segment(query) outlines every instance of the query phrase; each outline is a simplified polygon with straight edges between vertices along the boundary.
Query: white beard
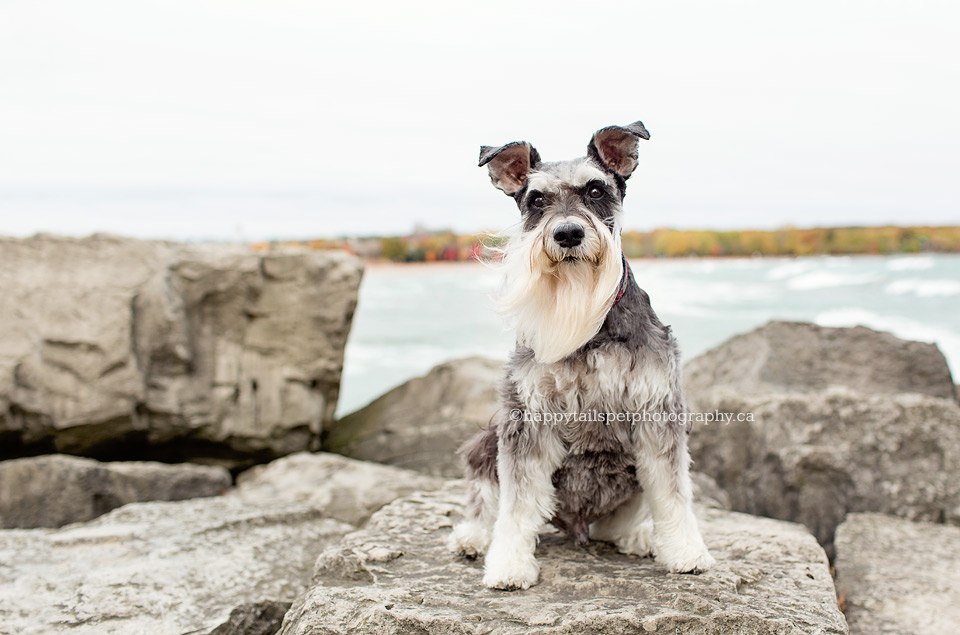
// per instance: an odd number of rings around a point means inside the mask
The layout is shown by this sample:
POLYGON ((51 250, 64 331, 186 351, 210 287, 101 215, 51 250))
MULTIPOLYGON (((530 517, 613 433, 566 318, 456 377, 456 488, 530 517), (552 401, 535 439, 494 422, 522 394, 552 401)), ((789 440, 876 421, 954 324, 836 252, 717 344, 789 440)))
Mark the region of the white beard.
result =
POLYGON ((504 278, 497 300, 498 311, 517 332, 518 343, 532 349, 538 363, 552 363, 567 357, 592 339, 600 329, 617 293, 623 272, 619 231, 611 232, 591 217, 592 228, 587 227, 583 247, 587 257, 571 261, 556 262, 545 247, 544 228, 515 237, 506 246, 502 263, 504 278))

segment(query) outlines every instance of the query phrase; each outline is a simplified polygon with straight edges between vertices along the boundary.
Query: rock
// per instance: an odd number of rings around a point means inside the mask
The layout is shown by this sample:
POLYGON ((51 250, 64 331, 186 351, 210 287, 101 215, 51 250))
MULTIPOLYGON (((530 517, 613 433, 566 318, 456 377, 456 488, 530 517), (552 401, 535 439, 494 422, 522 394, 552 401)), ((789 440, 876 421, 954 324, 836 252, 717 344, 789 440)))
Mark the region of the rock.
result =
POLYGON ((133 503, 90 522, 56 529, 0 530, 0 626, 2 632, 29 635, 132 633, 157 635, 208 632, 227 621, 232 608, 251 603, 291 601, 308 586, 312 565, 323 548, 352 528, 347 524, 323 517, 321 512, 309 506, 267 501, 252 504, 234 496, 174 502, 133 503))
POLYGON ((780 393, 761 396, 742 396, 718 388, 700 401, 705 410, 753 416, 754 420, 710 425, 696 424, 689 441, 696 468, 707 473, 728 493, 734 510, 800 522, 810 528, 831 555, 834 530, 849 512, 877 511, 912 519, 960 524, 960 406, 954 401, 917 394, 862 394, 838 387, 818 393, 780 393))
POLYGON ((701 472, 691 471, 690 474, 692 485, 693 499, 701 505, 717 509, 730 510, 732 507, 729 495, 717 483, 712 477, 701 472))
POLYGON ((459 477, 464 473, 456 450, 479 429, 488 424, 497 406, 497 386, 502 370, 502 361, 473 357, 449 362, 436 366, 426 376, 413 379, 392 390, 365 407, 335 422, 324 436, 323 449, 359 459, 381 462, 444 477, 459 477))
POLYGON ((325 516, 358 525, 367 520, 371 514, 395 499, 417 491, 436 489, 444 483, 441 479, 390 466, 356 460, 329 453, 297 453, 251 469, 239 475, 237 488, 229 494, 249 501, 268 500, 305 504, 323 511, 325 516))
POLYGON ((0 528, 59 527, 66 524, 89 520, 128 503, 157 500, 171 501, 218 495, 232 486, 232 479, 226 468, 188 464, 171 465, 149 462, 127 462, 101 463, 94 460, 63 455, 51 455, 0 462, 0 528))
POLYGON ((344 347, 355 306, 362 267, 359 259, 342 252, 251 253, 242 249, 135 240, 101 235, 78 239, 40 235, 26 239, 0 238, 0 414, 0 452, 5 458, 56 451, 105 459, 132 458, 217 461, 233 468, 315 447, 322 428, 332 420, 338 394, 344 347))
POLYGON ((957 568, 960 557, 960 528, 924 523, 917 523, 879 514, 851 514, 838 529, 836 540, 837 556, 836 563, 838 592, 845 603, 845 613, 852 634, 926 635, 932 633, 954 633, 960 623, 960 574, 957 568))
POLYGON ((459 559, 448 553, 444 543, 452 523, 461 512, 462 485, 456 483, 441 491, 402 498, 374 514, 364 529, 347 535, 341 543, 326 550, 317 561, 315 584, 290 608, 280 632, 284 635, 391 634, 443 635, 485 633, 508 634, 661 633, 753 633, 840 634, 848 631, 838 608, 825 554, 808 531, 799 525, 699 507, 703 534, 719 563, 714 570, 699 576, 669 574, 654 561, 619 554, 609 545, 594 543, 579 549, 556 534, 544 535, 537 553, 542 566, 540 584, 527 591, 510 593, 485 589, 481 583, 481 563, 459 559))
POLYGON ((244 605, 233 610, 227 622, 210 631, 209 635, 275 635, 282 625, 282 620, 292 603, 286 602, 265 601, 260 603, 244 605))
POLYGON ((863 393, 919 393, 956 400, 957 396, 947 362, 936 345, 899 339, 892 335, 863 327, 847 328, 830 328, 804 323, 774 321, 752 331, 735 337, 685 364, 684 375, 686 394, 694 406, 699 406, 700 397, 718 388, 725 388, 743 395, 766 394, 782 392, 817 392, 840 385, 863 393))

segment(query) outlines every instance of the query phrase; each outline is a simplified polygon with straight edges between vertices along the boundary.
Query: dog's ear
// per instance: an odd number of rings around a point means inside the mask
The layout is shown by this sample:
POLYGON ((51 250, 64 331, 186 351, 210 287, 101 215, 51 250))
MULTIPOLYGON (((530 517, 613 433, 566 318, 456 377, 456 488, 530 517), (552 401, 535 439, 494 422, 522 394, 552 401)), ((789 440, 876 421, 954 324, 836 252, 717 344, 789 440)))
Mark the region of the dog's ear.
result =
POLYGON ((626 126, 609 126, 595 132, 588 146, 588 154, 599 162, 625 179, 629 178, 637 166, 638 152, 638 144, 640 139, 647 140, 651 137, 641 121, 638 121, 626 126))
POLYGON ((536 149, 526 141, 508 143, 499 147, 481 146, 479 161, 479 167, 487 166, 491 180, 494 186, 511 196, 523 188, 526 182, 528 173, 540 164, 540 157, 536 149))

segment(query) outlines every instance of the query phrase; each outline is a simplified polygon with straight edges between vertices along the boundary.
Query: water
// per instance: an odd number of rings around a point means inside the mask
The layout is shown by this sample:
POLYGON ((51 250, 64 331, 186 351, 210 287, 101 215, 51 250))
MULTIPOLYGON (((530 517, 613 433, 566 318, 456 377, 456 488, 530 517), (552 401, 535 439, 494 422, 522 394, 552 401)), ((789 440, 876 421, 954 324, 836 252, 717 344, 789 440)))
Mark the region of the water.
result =
MULTIPOLYGON (((862 325, 910 339, 937 343, 947 358, 955 377, 960 376, 960 255, 923 255, 914 256, 651 260, 630 261, 637 280, 649 294, 659 317, 673 328, 687 360, 731 337, 775 319, 811 321, 826 326, 862 325)), ((359 304, 347 348, 339 414, 350 413, 407 379, 421 375, 442 361, 470 355, 504 358, 513 347, 513 334, 504 331, 489 298, 498 283, 498 274, 480 265, 466 263, 446 265, 372 265, 367 268, 360 291, 359 304)))

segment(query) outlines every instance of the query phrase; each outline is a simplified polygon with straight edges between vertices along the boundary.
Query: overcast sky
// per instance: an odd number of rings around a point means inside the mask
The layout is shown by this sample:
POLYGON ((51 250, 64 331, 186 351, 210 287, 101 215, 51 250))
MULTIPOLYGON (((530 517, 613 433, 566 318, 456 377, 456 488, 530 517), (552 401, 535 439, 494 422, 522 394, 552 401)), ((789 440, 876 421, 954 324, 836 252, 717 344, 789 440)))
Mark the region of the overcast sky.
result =
POLYGON ((517 211, 476 166, 478 145, 529 139, 547 160, 580 156, 595 129, 642 119, 651 133, 627 192, 628 227, 770 228, 785 225, 960 223, 960 4, 945 2, 670 2, 644 3, 386 2, 5 0, 0 11, 0 233, 24 235, 39 231, 79 234, 101 231, 154 237, 252 239, 408 232, 415 222, 465 231, 502 228, 515 220, 517 211))

